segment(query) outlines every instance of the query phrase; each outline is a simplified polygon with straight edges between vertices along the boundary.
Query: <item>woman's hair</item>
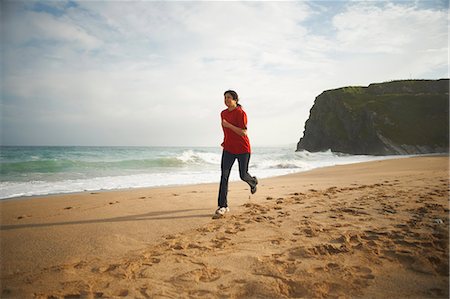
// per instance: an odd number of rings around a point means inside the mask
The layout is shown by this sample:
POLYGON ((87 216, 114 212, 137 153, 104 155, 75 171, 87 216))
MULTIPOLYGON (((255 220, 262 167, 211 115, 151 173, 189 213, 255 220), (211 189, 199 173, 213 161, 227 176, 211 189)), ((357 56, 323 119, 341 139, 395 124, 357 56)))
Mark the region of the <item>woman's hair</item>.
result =
POLYGON ((238 103, 239 99, 238 95, 235 91, 231 90, 228 90, 224 92, 224 97, 227 93, 230 94, 232 96, 233 100, 235 100, 237 102, 237 106, 242 106, 238 103))

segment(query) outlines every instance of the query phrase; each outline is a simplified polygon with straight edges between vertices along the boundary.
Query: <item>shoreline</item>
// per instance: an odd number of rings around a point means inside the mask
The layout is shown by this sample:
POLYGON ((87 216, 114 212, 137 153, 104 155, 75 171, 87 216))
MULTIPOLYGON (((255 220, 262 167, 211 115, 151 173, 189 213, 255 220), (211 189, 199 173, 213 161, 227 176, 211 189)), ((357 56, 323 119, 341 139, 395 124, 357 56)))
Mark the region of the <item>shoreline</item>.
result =
MULTIPOLYGON (((59 196, 69 195, 84 194, 93 193, 116 192, 130 191, 144 189, 173 188, 187 186, 191 186, 207 184, 216 184, 216 182, 201 182, 199 183, 173 184, 152 186, 144 187, 134 187, 111 189, 98 189, 79 191, 57 193, 53 193, 38 195, 33 195, 17 196, 4 198, 0 198, 0 202, 4 201, 19 200, 25 200, 29 199, 50 197, 59 196)), ((299 173, 303 173, 319 169, 338 166, 343 165, 350 165, 354 164, 365 163, 388 160, 405 159, 419 157, 446 157, 449 155, 445 153, 428 153, 430 154, 414 155, 410 155, 406 156, 402 155, 396 156, 395 155, 389 156, 380 156, 380 159, 370 160, 372 161, 366 161, 347 163, 339 164, 328 166, 324 166, 313 168, 314 169, 302 170, 291 173, 266 177, 261 178, 264 179, 268 179, 298 174, 299 173)), ((221 177, 218 177, 217 184, 219 183, 221 177)), ((230 179, 230 183, 239 181, 240 180, 231 181, 230 179)))
POLYGON ((448 156, 431 156, 381 160, 326 167, 261 180, 256 195, 250 195, 248 186, 242 182, 230 182, 229 201, 231 212, 223 219, 211 220, 216 204, 218 183, 96 192, 86 192, 0 201, 1 219, 0 229, 2 298, 34 297, 39 298, 72 296, 105 298, 132 297, 216 297, 220 295, 236 298, 261 297, 281 298, 296 297, 424 297, 437 298, 448 297, 448 170, 448 156))

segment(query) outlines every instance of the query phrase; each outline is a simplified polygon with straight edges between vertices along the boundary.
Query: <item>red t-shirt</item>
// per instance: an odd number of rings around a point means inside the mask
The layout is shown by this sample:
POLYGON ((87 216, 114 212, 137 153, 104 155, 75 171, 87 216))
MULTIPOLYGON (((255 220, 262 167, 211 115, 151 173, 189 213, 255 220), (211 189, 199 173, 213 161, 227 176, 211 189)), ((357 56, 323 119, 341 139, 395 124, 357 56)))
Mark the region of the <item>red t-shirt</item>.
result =
MULTIPOLYGON (((223 148, 227 151, 233 154, 237 154, 250 153, 251 149, 249 140, 247 136, 241 136, 237 134, 229 128, 222 127, 224 132, 224 140, 222 144, 223 148)), ((226 109, 221 112, 221 119, 225 119, 227 121, 231 124, 242 129, 247 129, 247 116, 240 106, 237 106, 234 110, 230 111, 226 109)))

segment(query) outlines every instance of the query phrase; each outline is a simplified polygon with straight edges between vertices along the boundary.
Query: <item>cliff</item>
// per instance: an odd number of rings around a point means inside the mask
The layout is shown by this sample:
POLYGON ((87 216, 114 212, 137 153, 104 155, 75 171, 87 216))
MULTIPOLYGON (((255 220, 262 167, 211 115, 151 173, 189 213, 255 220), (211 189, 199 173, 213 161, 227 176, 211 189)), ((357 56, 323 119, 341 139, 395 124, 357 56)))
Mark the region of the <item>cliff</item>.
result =
POLYGON ((325 91, 316 98, 308 119, 305 124, 305 128, 303 136, 297 144, 297 151, 306 150, 311 152, 322 151, 330 149, 335 152, 376 155, 405 154, 440 153, 449 151, 449 78, 439 80, 409 80, 372 84, 367 87, 347 87, 325 91))

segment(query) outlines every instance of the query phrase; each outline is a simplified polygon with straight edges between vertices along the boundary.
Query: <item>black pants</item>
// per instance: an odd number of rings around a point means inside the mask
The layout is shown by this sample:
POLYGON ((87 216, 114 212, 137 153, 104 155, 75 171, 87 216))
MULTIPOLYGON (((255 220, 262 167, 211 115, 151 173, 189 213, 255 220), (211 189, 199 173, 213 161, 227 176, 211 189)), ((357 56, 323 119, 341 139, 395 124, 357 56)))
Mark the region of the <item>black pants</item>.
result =
POLYGON ((218 199, 218 207, 228 207, 227 200, 228 186, 228 182, 231 170, 234 163, 236 159, 238 159, 239 167, 240 179, 248 183, 250 187, 254 187, 256 184, 256 179, 248 173, 248 168, 250 157, 250 153, 238 154, 233 154, 224 150, 222 155, 221 166, 221 178, 218 199))

